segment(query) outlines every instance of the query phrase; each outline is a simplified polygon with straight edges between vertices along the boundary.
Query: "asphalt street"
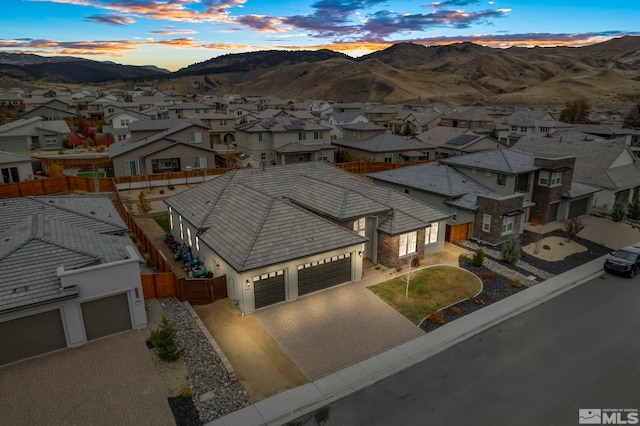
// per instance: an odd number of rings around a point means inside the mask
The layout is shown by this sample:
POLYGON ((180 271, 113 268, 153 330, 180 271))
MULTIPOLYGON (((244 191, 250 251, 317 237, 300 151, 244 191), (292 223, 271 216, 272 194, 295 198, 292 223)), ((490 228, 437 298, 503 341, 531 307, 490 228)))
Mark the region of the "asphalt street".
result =
POLYGON ((640 277, 631 279, 606 274, 483 332, 426 360, 294 421, 290 425, 457 425, 519 425, 578 425, 578 409, 640 409, 640 277))

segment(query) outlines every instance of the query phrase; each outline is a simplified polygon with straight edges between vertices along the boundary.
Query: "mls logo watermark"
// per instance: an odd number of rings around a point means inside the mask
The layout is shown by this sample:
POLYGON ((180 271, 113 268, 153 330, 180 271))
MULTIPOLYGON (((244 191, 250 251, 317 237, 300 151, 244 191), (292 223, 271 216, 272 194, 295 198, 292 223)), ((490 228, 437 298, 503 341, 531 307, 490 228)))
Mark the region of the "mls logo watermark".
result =
POLYGON ((639 423, 638 409, 579 409, 579 424, 604 425, 634 425, 639 423))

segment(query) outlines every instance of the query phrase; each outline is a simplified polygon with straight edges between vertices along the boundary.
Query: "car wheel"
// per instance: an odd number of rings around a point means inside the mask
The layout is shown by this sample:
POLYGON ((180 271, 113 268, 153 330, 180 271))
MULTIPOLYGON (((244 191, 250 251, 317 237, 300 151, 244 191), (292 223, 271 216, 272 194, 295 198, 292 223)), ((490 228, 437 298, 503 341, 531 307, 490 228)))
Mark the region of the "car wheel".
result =
POLYGON ((633 278, 634 277, 636 273, 636 269, 634 268, 632 268, 629 273, 629 278, 633 278))

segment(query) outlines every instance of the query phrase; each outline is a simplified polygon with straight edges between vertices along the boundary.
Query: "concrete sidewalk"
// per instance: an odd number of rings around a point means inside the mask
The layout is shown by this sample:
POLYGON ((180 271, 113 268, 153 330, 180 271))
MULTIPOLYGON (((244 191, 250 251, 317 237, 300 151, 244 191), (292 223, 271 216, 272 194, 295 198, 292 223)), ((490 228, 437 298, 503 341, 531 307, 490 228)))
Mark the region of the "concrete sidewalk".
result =
POLYGON ((603 274, 604 256, 580 266, 507 298, 448 323, 429 333, 308 384, 281 393, 211 422, 206 426, 226 426, 281 425, 361 389, 440 352, 487 329, 536 306, 577 286, 603 274))

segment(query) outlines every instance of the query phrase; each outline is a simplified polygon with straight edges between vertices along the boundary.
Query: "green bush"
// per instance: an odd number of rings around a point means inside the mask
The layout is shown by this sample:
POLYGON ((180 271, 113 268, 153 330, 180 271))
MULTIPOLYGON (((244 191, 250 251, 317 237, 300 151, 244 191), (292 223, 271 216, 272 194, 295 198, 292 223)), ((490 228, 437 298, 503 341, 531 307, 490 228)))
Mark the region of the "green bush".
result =
POLYGON ((472 266, 479 267, 483 265, 484 259, 484 254, 483 250, 480 248, 475 251, 471 261, 472 265, 472 266))
POLYGON ((625 203, 621 202, 616 202, 613 207, 611 214, 612 220, 615 222, 621 222, 619 221, 625 220, 624 219, 626 215, 626 207, 625 203))
POLYGON ((630 219, 635 220, 640 220, 640 197, 636 196, 637 197, 634 197, 632 202, 628 204, 627 211, 627 215, 630 219))
POLYGON ((160 359, 164 361, 170 362, 178 360, 182 356, 184 349, 180 347, 176 339, 177 331, 175 327, 163 316, 161 321, 157 329, 151 332, 148 342, 153 346, 153 350, 160 359))
POLYGON ((522 249, 520 240, 514 233, 501 245, 501 254, 503 260, 510 264, 515 265, 520 258, 522 249))

